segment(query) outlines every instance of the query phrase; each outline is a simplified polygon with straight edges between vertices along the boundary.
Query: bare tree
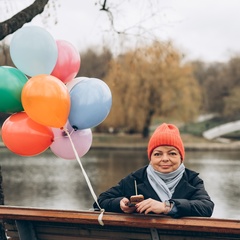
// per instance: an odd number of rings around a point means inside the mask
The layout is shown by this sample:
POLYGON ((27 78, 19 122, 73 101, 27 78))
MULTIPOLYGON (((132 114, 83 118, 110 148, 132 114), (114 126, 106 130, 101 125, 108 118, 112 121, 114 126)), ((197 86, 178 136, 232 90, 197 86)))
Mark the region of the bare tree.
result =
POLYGON ((49 1, 50 0, 35 0, 31 5, 19 12, 9 19, 5 21, 0 23, 0 40, 4 39, 6 36, 12 33, 13 33, 20 28, 26 23, 31 21, 34 17, 43 12, 45 7, 49 1))

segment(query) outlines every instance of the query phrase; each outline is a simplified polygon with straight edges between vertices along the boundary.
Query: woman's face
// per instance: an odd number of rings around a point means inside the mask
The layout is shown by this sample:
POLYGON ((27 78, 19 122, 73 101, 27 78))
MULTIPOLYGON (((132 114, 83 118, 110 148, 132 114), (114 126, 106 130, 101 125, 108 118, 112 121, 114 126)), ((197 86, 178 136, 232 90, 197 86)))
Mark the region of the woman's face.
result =
POLYGON ((181 156, 179 152, 175 147, 171 146, 157 146, 153 151, 151 155, 150 163, 154 169, 155 170, 162 173, 169 173, 175 171, 180 165, 182 161, 181 158, 181 156))

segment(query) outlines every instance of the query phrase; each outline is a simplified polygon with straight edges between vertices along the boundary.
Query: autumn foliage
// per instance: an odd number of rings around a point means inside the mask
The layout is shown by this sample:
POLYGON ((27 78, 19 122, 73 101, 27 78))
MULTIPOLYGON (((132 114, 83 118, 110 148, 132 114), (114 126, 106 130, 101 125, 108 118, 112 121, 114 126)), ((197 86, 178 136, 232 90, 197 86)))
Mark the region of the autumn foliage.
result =
POLYGON ((123 131, 129 133, 142 133, 143 136, 148 136, 150 126, 154 117, 159 116, 180 120, 184 122, 192 120, 198 115, 201 101, 201 92, 197 81, 194 79, 190 65, 184 63, 181 54, 173 47, 171 43, 165 44, 156 41, 154 44, 134 50, 125 53, 112 60, 108 73, 104 80, 111 89, 113 97, 113 105, 110 114, 101 126, 102 129, 110 127, 116 131, 123 131))

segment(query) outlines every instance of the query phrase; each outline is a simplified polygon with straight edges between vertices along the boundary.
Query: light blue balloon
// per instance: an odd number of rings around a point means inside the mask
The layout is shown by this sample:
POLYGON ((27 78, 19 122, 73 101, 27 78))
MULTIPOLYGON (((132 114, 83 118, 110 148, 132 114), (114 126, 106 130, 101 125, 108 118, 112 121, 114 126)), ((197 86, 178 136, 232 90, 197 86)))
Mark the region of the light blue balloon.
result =
POLYGON ((101 80, 94 78, 87 79, 83 79, 78 83, 70 90, 71 106, 70 112, 68 120, 72 127, 79 130, 90 128, 94 127, 100 124, 108 115, 110 111, 112 104, 112 95, 110 90, 107 84, 101 80))
POLYGON ((36 26, 28 26, 20 29, 15 32, 11 41, 10 46, 10 53, 12 60, 16 67, 24 73, 29 76, 33 76, 41 74, 50 74, 53 70, 56 64, 58 56, 58 50, 57 45, 55 40, 50 33, 43 28, 36 26))

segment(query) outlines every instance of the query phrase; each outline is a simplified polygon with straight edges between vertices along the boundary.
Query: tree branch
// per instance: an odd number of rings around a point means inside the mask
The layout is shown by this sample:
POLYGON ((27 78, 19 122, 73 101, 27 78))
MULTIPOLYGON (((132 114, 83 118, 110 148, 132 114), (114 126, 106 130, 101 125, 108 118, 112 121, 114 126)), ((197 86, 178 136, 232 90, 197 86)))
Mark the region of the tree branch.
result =
POLYGON ((100 7, 100 11, 105 11, 107 14, 111 24, 112 29, 117 33, 120 34, 122 33, 120 32, 115 29, 113 15, 109 8, 110 7, 105 6, 107 5, 107 0, 104 0, 102 4, 100 2, 101 9, 100 7))
POLYGON ((106 8, 106 6, 107 0, 104 0, 103 4, 99 4, 103 7, 99 10, 108 11, 109 11, 109 8, 106 8))
POLYGON ((6 36, 14 32, 19 29, 26 23, 31 21, 34 17, 43 12, 44 8, 47 4, 50 1, 48 0, 35 0, 31 5, 19 12, 15 15, 9 19, 1 23, 0 24, 0 40, 4 39, 6 36))

